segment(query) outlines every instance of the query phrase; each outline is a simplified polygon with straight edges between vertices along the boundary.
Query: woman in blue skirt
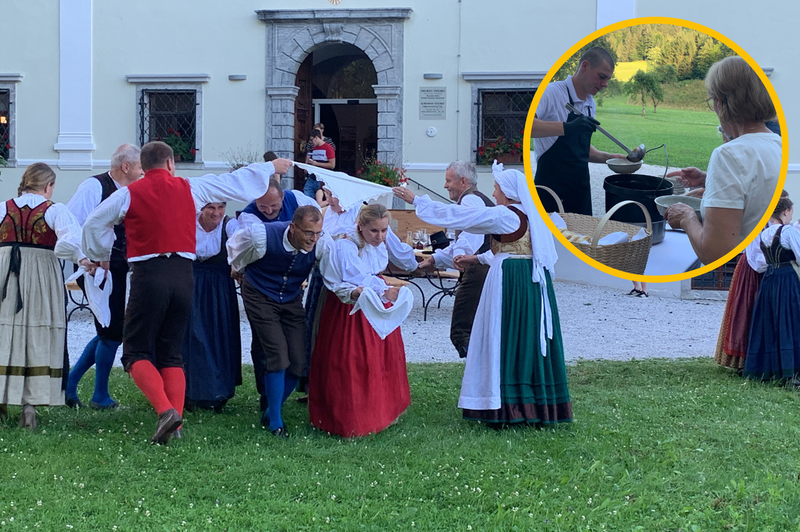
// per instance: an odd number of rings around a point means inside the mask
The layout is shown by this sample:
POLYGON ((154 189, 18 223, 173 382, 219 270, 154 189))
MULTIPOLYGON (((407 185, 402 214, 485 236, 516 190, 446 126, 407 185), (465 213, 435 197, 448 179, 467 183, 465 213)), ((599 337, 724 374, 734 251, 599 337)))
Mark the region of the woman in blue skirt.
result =
POLYGON ((760 380, 785 379, 795 379, 800 371, 800 317, 800 272, 795 259, 800 255, 800 232, 795 226, 789 225, 793 212, 792 201, 782 197, 775 212, 784 224, 774 224, 765 229, 747 249, 747 259, 753 269, 764 273, 754 307, 744 371, 744 377, 760 380))

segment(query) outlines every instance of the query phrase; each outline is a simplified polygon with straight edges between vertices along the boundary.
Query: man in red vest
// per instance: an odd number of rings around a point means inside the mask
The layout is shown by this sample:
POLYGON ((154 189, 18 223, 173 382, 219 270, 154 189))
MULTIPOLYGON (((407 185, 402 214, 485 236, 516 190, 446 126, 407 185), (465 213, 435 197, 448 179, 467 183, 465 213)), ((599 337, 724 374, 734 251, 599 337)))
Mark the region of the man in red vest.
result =
POLYGON ((127 240, 127 257, 132 269, 130 293, 125 317, 123 339, 123 366, 154 407, 159 416, 152 443, 166 444, 171 436, 180 426, 185 394, 185 378, 180 351, 191 307, 193 288, 192 262, 195 257, 195 234, 196 215, 205 204, 228 201, 247 201, 265 194, 271 174, 287 172, 293 163, 287 159, 277 159, 271 162, 252 164, 228 174, 204 176, 190 180, 174 176, 175 166, 172 149, 164 142, 150 142, 141 149, 141 160, 144 178, 114 193, 94 210, 84 224, 83 247, 88 257, 97 262, 108 261, 114 240, 113 227, 125 220, 127 240))

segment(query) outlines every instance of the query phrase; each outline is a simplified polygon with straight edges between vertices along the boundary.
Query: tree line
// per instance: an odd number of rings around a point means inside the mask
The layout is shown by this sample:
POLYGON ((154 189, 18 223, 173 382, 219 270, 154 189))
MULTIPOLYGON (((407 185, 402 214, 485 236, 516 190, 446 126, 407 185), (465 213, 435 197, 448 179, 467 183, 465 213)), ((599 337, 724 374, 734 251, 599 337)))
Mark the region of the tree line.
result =
POLYGON ((576 71, 581 55, 590 48, 597 46, 605 48, 616 63, 622 62, 645 61, 649 64, 647 71, 639 70, 626 84, 612 78, 606 95, 625 94, 642 104, 642 116, 648 101, 652 103, 654 113, 664 98, 664 86, 686 80, 703 79, 711 65, 727 56, 737 55, 732 49, 710 36, 692 29, 678 26, 657 24, 632 26, 605 35, 587 44, 563 64, 554 77, 554 81, 563 80, 576 71))

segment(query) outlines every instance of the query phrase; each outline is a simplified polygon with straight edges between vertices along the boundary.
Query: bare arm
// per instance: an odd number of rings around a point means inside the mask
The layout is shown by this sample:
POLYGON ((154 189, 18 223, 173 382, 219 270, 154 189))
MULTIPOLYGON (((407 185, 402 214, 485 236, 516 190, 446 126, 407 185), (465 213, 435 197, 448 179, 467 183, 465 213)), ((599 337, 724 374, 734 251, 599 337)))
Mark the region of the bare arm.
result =
POLYGON ((627 157, 623 154, 615 153, 611 153, 597 150, 592 146, 590 146, 589 162, 594 163, 599 163, 604 164, 608 160, 614 158, 623 158, 627 157))
POLYGON ((687 234, 694 250, 700 260, 704 264, 710 264, 719 259, 732 250, 741 240, 741 224, 743 216, 743 209, 732 209, 708 207, 705 212, 704 222, 700 222, 692 210, 681 219, 680 226, 687 234))

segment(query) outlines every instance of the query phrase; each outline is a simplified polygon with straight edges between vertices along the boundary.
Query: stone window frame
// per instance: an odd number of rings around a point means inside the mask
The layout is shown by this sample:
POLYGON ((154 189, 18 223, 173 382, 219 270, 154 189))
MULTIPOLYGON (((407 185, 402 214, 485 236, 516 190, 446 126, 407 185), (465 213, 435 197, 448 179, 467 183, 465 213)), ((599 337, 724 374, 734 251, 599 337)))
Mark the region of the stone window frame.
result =
POLYGON ((17 73, 2 73, 0 76, 0 90, 8 91, 9 97, 9 137, 7 141, 11 146, 9 152, 9 156, 6 162, 8 167, 17 167, 16 146, 16 139, 17 119, 16 108, 17 84, 22 81, 24 75, 17 73))
POLYGON ((531 72, 462 72, 462 78, 470 84, 471 94, 470 160, 473 164, 477 162, 477 148, 480 137, 481 117, 479 113, 480 103, 480 96, 483 91, 533 91, 538 89, 547 72, 543 71, 533 71, 531 72))
POLYGON ((412 8, 367 8, 354 9, 258 10, 256 15, 266 26, 266 90, 265 147, 284 157, 294 157, 294 108, 299 89, 294 85, 298 68, 307 55, 324 44, 349 43, 362 50, 372 62, 378 77, 378 84, 373 86, 378 103, 378 159, 403 161, 403 122, 404 22, 411 17, 412 8))
POLYGON ((174 91, 179 92, 194 91, 196 96, 195 133, 195 146, 197 151, 194 162, 176 162, 176 168, 189 169, 201 169, 205 167, 203 156, 203 133, 202 129, 203 119, 203 85, 210 81, 210 74, 162 75, 131 75, 126 76, 127 81, 136 86, 135 102, 136 126, 134 137, 139 140, 142 127, 139 105, 144 91, 174 91))

